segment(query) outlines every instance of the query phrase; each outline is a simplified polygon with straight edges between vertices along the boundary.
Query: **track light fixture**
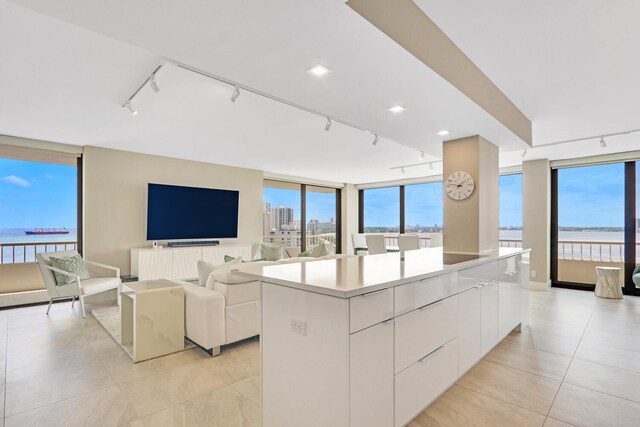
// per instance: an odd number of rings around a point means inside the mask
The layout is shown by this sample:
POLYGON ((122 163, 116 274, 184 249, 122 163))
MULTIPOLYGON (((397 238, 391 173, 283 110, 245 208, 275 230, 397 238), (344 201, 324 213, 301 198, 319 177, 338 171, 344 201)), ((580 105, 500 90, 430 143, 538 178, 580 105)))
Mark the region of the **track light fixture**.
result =
POLYGON ((401 173, 403 173, 404 175, 405 171, 404 167, 403 166, 401 169, 401 173))
POLYGON ((327 116, 327 120, 325 125, 324 130, 328 132, 331 129, 332 125, 332 119, 328 117, 327 116))
POLYGON ((152 73, 149 78, 149 83, 152 89, 155 93, 157 93, 161 90, 160 89, 155 79, 155 73, 152 73))
POLYGON ((424 151, 420 151, 420 153, 418 157, 419 160, 423 160, 424 158, 424 151))
POLYGON ((372 142, 372 145, 375 146, 377 145, 379 139, 378 135, 374 133, 374 138, 372 142))
POLYGON ((605 136, 601 137, 600 141, 600 145, 602 148, 606 148, 607 146, 607 144, 604 137, 605 136))
POLYGON ((234 90, 230 99, 232 103, 235 103, 240 95, 240 90, 238 86, 236 86, 235 85, 234 90))
POLYGON ((523 158, 527 155, 527 149, 524 149, 521 155, 522 159, 523 158))
POLYGON ((433 170, 433 163, 429 163, 429 169, 433 170))
POLYGON ((132 105, 130 100, 128 100, 123 106, 123 108, 127 108, 130 112, 132 116, 136 116, 138 113, 137 111, 133 109, 132 105))

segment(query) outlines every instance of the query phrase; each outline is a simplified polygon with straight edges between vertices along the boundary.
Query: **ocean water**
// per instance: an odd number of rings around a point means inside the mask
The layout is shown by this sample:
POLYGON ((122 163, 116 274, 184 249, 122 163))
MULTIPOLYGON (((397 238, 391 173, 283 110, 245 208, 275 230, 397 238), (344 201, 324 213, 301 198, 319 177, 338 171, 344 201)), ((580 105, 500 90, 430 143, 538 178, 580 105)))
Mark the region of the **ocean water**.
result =
POLYGON ((69 234, 59 235, 26 235, 25 231, 33 229, 0 229, 0 235, 1 255, 2 263, 10 263, 35 262, 35 254, 39 252, 73 249, 74 245, 65 245, 58 242, 77 242, 77 230, 73 229, 69 229, 69 234), (15 249, 15 258, 14 255, 14 247, 12 243, 19 244, 15 249))

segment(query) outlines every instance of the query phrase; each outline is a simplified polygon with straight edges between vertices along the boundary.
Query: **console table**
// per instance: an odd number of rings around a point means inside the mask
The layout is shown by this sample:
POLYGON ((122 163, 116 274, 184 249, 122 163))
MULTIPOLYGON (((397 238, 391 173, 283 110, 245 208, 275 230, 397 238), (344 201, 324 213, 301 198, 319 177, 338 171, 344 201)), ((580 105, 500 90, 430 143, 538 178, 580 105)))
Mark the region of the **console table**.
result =
POLYGON ((180 284, 166 280, 152 280, 122 284, 120 309, 121 315, 121 343, 126 349, 135 362, 150 359, 183 350, 185 333, 184 320, 184 287, 180 284))

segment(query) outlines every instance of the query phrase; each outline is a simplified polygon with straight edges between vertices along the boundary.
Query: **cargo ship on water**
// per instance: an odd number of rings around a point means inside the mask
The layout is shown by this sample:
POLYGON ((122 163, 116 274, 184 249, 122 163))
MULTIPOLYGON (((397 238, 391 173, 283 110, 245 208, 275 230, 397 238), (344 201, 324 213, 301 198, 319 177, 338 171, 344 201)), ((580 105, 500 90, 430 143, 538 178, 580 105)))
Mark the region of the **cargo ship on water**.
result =
POLYGON ((24 231, 26 235, 60 235, 69 234, 69 230, 65 228, 61 228, 63 229, 37 229, 24 231))

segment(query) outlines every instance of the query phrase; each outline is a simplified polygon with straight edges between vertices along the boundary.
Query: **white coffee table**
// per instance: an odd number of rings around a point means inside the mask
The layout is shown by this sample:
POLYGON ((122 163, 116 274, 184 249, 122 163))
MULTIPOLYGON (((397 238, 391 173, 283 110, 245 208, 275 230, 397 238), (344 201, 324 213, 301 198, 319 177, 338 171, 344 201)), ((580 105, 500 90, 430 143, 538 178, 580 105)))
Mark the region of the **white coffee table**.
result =
POLYGON ((149 280, 149 281, 122 283, 120 312, 121 316, 121 343, 136 362, 184 350, 184 289, 182 285, 168 280, 149 280))
POLYGON ((621 268, 615 267, 596 267, 597 280, 595 288, 595 296, 605 298, 621 299, 623 296, 620 281, 621 268))

